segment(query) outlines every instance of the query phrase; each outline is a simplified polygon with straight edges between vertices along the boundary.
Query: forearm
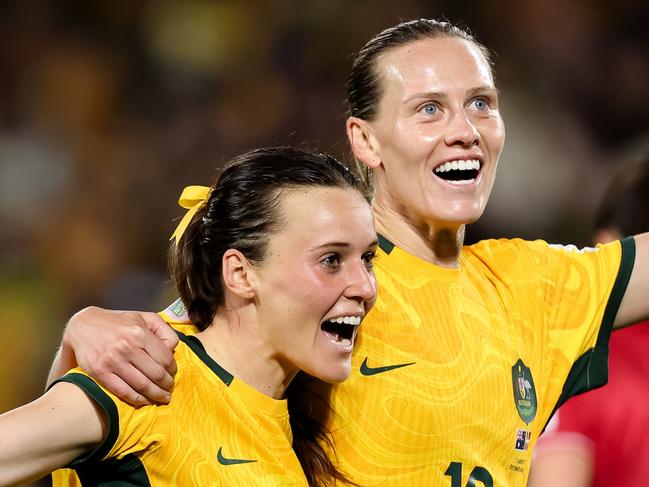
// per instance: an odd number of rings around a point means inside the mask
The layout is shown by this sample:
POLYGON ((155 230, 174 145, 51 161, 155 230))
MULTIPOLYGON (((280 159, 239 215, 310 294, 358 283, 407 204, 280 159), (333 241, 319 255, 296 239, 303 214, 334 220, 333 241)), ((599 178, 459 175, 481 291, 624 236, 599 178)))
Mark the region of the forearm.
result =
POLYGON ((46 389, 54 381, 62 376, 71 369, 78 366, 78 362, 72 345, 70 341, 70 328, 75 325, 73 323, 85 314, 88 314, 94 307, 88 307, 74 314, 65 326, 64 333, 59 347, 56 353, 47 378, 46 389))

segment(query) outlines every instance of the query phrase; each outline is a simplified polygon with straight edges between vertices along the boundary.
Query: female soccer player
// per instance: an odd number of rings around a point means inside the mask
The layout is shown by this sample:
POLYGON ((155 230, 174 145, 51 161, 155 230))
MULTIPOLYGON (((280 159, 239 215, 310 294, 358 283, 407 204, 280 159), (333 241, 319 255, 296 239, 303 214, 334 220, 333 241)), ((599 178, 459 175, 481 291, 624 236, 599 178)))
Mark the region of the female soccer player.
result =
MULTIPOLYGON (((391 27, 371 39, 356 56, 348 82, 347 135, 356 158, 373 173, 374 192, 373 209, 381 248, 375 271, 382 288, 377 305, 365 321, 352 359, 353 371, 349 380, 332 388, 331 403, 336 414, 329 422, 343 470, 359 484, 390 486, 526 486, 532 447, 555 408, 572 395, 602 383, 606 375, 607 345, 611 327, 637 322, 649 316, 649 234, 589 249, 553 246, 541 241, 491 240, 464 247, 465 225, 480 218, 489 197, 506 134, 487 50, 465 32, 445 22, 421 19, 391 27)), ((60 362, 54 367, 54 376, 77 360, 83 365, 97 363, 90 372, 131 401, 138 392, 163 402, 172 382, 173 366, 163 345, 150 330, 168 335, 149 315, 123 314, 90 308, 71 321, 64 336, 60 362), (111 345, 118 336, 130 344, 121 350, 111 345), (120 356, 116 366, 101 357, 120 356)))
MULTIPOLYGON (((46 394, 29 404, 0 416, 0 485, 12 485, 34 479, 71 463, 84 485, 225 485, 229 486, 322 485, 342 477, 316 440, 328 441, 324 426, 307 419, 313 406, 304 391, 289 384, 300 371, 329 382, 345 381, 351 370, 351 355, 358 327, 373 303, 377 289, 372 267, 377 244, 370 207, 360 190, 361 182, 331 156, 287 148, 257 149, 236 158, 219 176, 212 188, 188 187, 180 201, 190 210, 175 233, 170 255, 170 269, 186 311, 199 332, 191 337, 180 333, 174 356, 178 368, 173 399, 169 404, 132 407, 98 385, 81 369, 72 370, 52 385, 46 394)), ((176 308, 168 321, 184 313, 176 308)))

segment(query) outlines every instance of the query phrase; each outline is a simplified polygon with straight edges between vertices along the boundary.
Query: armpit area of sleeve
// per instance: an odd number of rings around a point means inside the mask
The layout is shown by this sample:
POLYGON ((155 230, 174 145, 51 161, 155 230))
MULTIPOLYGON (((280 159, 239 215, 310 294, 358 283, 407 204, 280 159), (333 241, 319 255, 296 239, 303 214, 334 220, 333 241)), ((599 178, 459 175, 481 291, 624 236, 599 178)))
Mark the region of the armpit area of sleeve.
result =
POLYGON ((606 306, 595 346, 584 353, 574 363, 568 375, 561 394, 556 406, 555 410, 571 397, 607 384, 608 378, 608 363, 609 341, 613 325, 632 272, 635 259, 635 240, 631 237, 621 240, 621 257, 618 273, 606 306))
POLYGON ((73 372, 67 374, 54 382, 49 387, 59 382, 68 382, 74 384, 80 388, 94 401, 99 405, 106 415, 108 428, 108 432, 105 439, 95 450, 88 454, 78 458, 71 462, 66 468, 73 468, 95 462, 101 461, 110 451, 118 438, 119 432, 119 417, 117 407, 109 396, 91 379, 85 375, 73 372))

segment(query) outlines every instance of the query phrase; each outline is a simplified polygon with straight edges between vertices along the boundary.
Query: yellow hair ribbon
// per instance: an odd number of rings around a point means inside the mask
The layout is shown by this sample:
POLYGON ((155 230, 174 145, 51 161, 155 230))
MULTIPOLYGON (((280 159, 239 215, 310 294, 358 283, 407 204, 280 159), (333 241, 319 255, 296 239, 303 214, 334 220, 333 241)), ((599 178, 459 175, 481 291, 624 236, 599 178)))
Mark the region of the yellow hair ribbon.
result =
POLYGON ((176 245, 177 245, 197 211, 206 203, 212 188, 204 186, 193 186, 185 187, 181 194, 178 204, 182 207, 188 210, 179 223, 171 237, 170 240, 175 240, 176 245))

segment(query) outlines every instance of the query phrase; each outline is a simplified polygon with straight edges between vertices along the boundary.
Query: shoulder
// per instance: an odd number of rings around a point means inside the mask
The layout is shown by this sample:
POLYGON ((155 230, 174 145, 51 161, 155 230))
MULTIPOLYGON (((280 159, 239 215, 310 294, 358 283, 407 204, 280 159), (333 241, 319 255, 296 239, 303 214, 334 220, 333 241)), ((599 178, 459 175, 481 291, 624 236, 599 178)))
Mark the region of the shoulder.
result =
POLYGON ((541 240, 531 241, 520 239, 492 239, 481 241, 475 244, 463 247, 460 260, 462 268, 466 271, 480 273, 489 272, 501 275, 507 275, 519 271, 523 272, 530 267, 539 265, 548 258, 550 247, 547 243, 541 240))
POLYGON ((462 251, 466 256, 487 257, 498 258, 515 256, 520 253, 537 252, 546 252, 551 246, 546 242, 542 240, 535 240, 531 241, 518 238, 508 239, 488 239, 480 241, 474 244, 463 247, 462 251))
POLYGON ((494 262, 511 265, 545 265, 555 262, 570 260, 583 260, 596 259, 600 253, 609 254, 619 254, 620 246, 618 242, 592 247, 580 247, 570 244, 552 244, 540 239, 532 240, 516 239, 498 239, 484 240, 472 245, 463 247, 462 252, 464 258, 469 261, 481 261, 487 263, 494 262))
POLYGON ((180 340, 174 351, 174 356, 177 366, 177 370, 175 378, 175 384, 174 393, 179 386, 187 381, 191 382, 196 373, 198 364, 202 363, 200 359, 188 344, 188 337, 194 337, 191 335, 186 335, 176 330, 180 340))

